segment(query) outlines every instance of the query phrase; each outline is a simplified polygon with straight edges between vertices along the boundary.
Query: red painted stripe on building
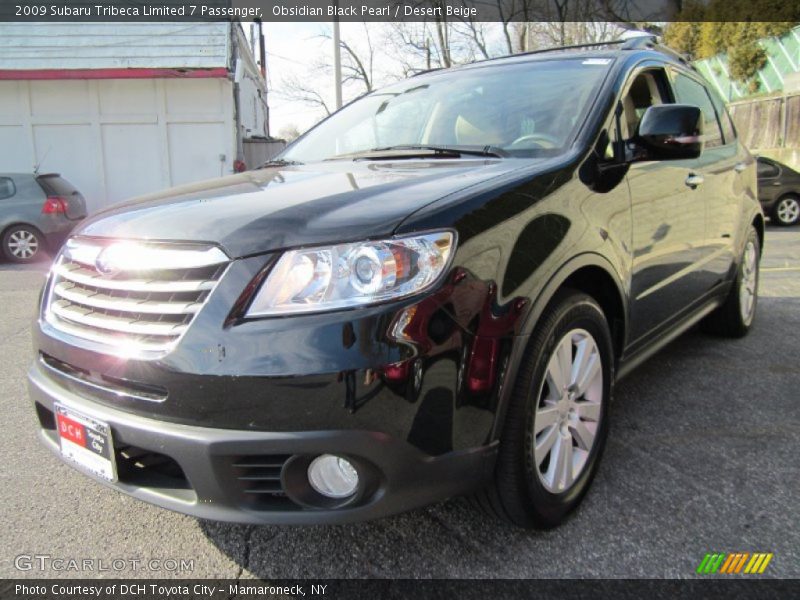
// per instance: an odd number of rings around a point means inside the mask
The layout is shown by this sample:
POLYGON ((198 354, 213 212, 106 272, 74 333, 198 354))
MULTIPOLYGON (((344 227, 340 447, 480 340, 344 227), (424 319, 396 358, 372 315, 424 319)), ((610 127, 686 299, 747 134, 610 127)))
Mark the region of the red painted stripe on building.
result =
POLYGON ((60 80, 83 79, 138 79, 161 78, 228 78, 228 70, 223 67, 218 68, 199 68, 186 69, 164 68, 114 68, 92 69, 57 69, 23 70, 0 69, 0 80, 60 80))

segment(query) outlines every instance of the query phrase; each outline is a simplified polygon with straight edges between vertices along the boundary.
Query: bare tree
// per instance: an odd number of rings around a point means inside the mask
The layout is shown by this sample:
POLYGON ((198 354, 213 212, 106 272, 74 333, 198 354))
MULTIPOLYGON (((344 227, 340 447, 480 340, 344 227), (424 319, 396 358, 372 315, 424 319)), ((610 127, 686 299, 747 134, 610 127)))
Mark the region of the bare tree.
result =
MULTIPOLYGON (((340 38, 340 47, 343 53, 342 72, 343 83, 353 82, 362 84, 366 93, 374 90, 374 68, 375 50, 369 28, 364 21, 363 25, 364 33, 363 39, 367 50, 360 52, 349 42, 345 38, 340 38)), ((326 39, 332 39, 331 33, 327 31, 320 36, 326 39)))
POLYGON ((535 39, 543 47, 599 43, 618 38, 620 30, 615 24, 607 22, 596 22, 592 21, 570 22, 556 21, 558 22, 544 22, 530 24, 529 38, 535 39))
POLYGON ((438 17, 420 22, 406 22, 394 23, 388 41, 396 50, 395 55, 401 62, 405 76, 435 68, 448 68, 455 65, 476 60, 489 58, 496 54, 489 45, 487 32, 490 25, 469 19, 448 19, 444 17, 438 17))
POLYGON ((471 59, 480 58, 487 59, 491 57, 490 49, 487 42, 486 31, 486 23, 481 22, 477 22, 472 19, 467 19, 455 24, 453 28, 455 33, 466 40, 466 45, 470 48, 471 59))
POLYGON ((289 123, 281 128, 278 133, 279 138, 283 139, 289 142, 294 140, 300 136, 300 131, 297 125, 293 123, 289 123))
MULTIPOLYGON (((372 91, 375 85, 374 78, 375 50, 370 30, 364 22, 364 48, 358 48, 350 41, 344 38, 339 39, 343 57, 342 72, 342 82, 347 90, 347 84, 355 84, 356 92, 350 87, 350 97, 372 91)), ((310 72, 302 75, 293 74, 282 81, 278 93, 286 99, 323 109, 328 116, 332 113, 332 107, 322 91, 328 87, 318 82, 333 80, 333 65, 328 61, 320 61, 311 67, 310 72)), ((329 41, 333 37, 328 30, 318 36, 329 41)))
POLYGON ((531 38, 530 23, 536 20, 536 8, 541 3, 536 0, 501 0, 498 4, 498 10, 508 54, 523 52, 533 49, 530 42, 531 38))
POLYGON ((393 24, 390 41, 397 50, 396 55, 400 60, 403 67, 404 75, 410 75, 419 71, 452 66, 452 53, 450 45, 452 23, 446 21, 425 21, 421 22, 401 22, 393 24))
POLYGON ((605 0, 601 2, 594 0, 498 0, 498 10, 508 53, 523 52, 545 47, 598 43, 615 39, 623 28, 637 28, 629 20, 631 0, 605 0))
POLYGON ((296 75, 291 75, 282 81, 280 90, 276 92, 288 100, 302 103, 311 106, 323 109, 327 115, 331 115, 331 110, 325 98, 313 83, 318 78, 306 77, 300 77, 296 75))

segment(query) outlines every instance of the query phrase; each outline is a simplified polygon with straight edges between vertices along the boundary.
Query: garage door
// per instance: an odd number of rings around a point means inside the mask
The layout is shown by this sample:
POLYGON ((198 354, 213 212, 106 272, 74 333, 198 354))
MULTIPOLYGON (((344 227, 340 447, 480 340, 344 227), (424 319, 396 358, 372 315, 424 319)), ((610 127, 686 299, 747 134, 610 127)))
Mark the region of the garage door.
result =
POLYGON ((151 79, 115 80, 33 81, 0 81, 0 172, 30 172, 35 164, 40 164, 40 172, 59 172, 83 192, 92 211, 125 199, 183 183, 216 177, 231 172, 235 148, 231 83, 222 79, 151 79))

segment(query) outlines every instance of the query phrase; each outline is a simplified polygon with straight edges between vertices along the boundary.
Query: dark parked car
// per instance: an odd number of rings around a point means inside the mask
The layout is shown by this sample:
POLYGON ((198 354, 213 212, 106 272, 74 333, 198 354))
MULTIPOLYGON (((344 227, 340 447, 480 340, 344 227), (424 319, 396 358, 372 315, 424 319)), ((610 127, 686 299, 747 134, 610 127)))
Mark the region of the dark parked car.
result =
POLYGON ((794 225, 800 222, 800 174, 782 163, 763 157, 757 157, 758 196, 764 212, 770 216, 772 221, 779 225, 788 226, 794 225))
POLYGON ((509 57, 421 75, 365 96, 324 121, 259 170, 147 196, 95 215, 66 243, 43 290, 29 385, 44 441, 58 456, 109 486, 148 502, 203 518, 252 523, 332 523, 379 517, 459 494, 472 494, 485 510, 524 527, 557 525, 581 501, 598 467, 609 429, 609 404, 615 381, 700 320, 719 335, 745 336, 754 321, 764 220, 756 198, 755 161, 740 143, 722 102, 685 61, 647 40, 616 45, 509 57))
POLYGON ((22 263, 39 260, 44 252, 57 250, 79 221, 86 217, 86 206, 84 198, 72 185, 58 174, 42 175, 14 173, 0 173, 0 238, 2 245, 2 253, 9 261, 22 263))

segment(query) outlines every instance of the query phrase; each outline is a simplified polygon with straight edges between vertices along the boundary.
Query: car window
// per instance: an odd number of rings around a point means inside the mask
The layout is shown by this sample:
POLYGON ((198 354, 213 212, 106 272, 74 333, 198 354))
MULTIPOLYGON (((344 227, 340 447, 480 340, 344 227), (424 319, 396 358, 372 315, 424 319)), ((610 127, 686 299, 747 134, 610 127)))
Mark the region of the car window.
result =
POLYGON ((636 133, 640 121, 648 107, 661 104, 670 101, 662 95, 664 72, 658 68, 640 73, 633 79, 622 100, 623 110, 623 117, 621 122, 623 139, 631 139, 636 133))
POLYGON ((721 127, 725 144, 729 144, 735 141, 737 136, 734 124, 729 112, 726 107, 724 102, 717 92, 711 88, 707 88, 717 114, 721 127))
POLYGON ((408 100, 396 102, 387 102, 385 108, 376 112, 374 119, 364 121, 343 134, 341 138, 337 153, 345 153, 357 151, 364 148, 387 146, 390 139, 392 145, 412 145, 419 142, 421 132, 428 117, 427 113, 419 110, 415 102, 408 100))
POLYGON ((37 181, 47 195, 52 195, 66 197, 70 196, 77 191, 75 187, 65 179, 63 177, 51 175, 45 175, 37 178, 37 181))
POLYGON ((0 177, 0 199, 4 199, 9 198, 15 195, 16 191, 15 185, 13 181, 9 178, 5 177, 0 177))
POLYGON ((307 163, 385 147, 409 145, 483 147, 489 145, 501 147, 511 156, 551 156, 565 151, 586 114, 611 64, 611 59, 561 59, 527 63, 485 66, 412 78, 364 96, 330 117, 293 144, 280 157, 284 159, 307 163))
POLYGON ((698 106, 703 114, 705 147, 710 148, 724 144, 715 109, 704 86, 693 79, 680 73, 676 73, 674 87, 678 102, 698 106))
POLYGON ((763 160, 764 159, 759 159, 757 165, 757 177, 776 177, 779 173, 779 169, 773 164, 763 160))

